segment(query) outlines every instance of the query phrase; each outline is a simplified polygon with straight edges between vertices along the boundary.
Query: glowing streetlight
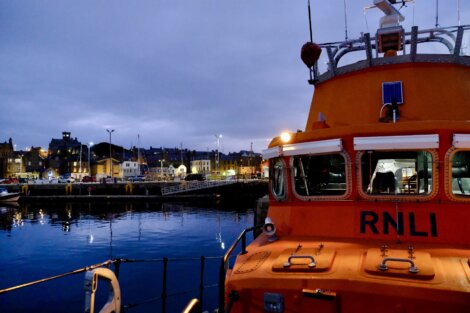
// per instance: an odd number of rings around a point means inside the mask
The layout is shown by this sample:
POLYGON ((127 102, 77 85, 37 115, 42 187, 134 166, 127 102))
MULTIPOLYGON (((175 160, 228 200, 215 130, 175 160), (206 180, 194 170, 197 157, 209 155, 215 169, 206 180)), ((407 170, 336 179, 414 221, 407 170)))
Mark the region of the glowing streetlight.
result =
POLYGON ((217 143, 217 151, 216 168, 216 173, 219 174, 220 174, 220 158, 219 154, 220 144, 220 139, 222 138, 222 134, 215 134, 214 136, 216 137, 217 143))
POLYGON ((161 173, 161 178, 163 181, 163 161, 164 163, 165 159, 160 159, 162 160, 158 160, 160 161, 161 168, 160 175, 161 173))
POLYGON ((88 172, 90 177, 92 176, 91 173, 91 148, 94 144, 93 142, 89 142, 88 149, 88 172))
POLYGON ((116 130, 112 129, 113 130, 106 129, 106 130, 109 134, 109 146, 110 162, 110 177, 112 177, 112 162, 111 145, 111 134, 116 130))

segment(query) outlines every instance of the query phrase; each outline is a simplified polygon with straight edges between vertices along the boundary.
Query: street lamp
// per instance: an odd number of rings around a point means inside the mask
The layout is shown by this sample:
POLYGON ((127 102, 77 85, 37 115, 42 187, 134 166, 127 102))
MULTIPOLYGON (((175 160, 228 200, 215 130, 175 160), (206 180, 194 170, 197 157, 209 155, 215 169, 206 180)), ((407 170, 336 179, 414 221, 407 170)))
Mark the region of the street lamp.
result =
POLYGON ((219 154, 220 144, 220 139, 222 138, 222 134, 215 134, 214 136, 216 137, 217 143, 217 151, 216 168, 216 173, 219 174, 220 174, 220 158, 219 154))
POLYGON ((91 173, 91 147, 92 147, 94 143, 93 142, 89 142, 88 149, 88 172, 90 177, 92 176, 91 173))
POLYGON ((162 180, 163 180, 163 171, 162 167, 163 163, 165 160, 166 159, 161 159, 160 161, 159 159, 161 166, 161 171, 160 169, 161 174, 160 172, 162 180))
POLYGON ((110 177, 112 177, 112 162, 111 145, 111 134, 116 130, 112 129, 113 130, 106 129, 106 130, 109 134, 109 147, 110 163, 110 177))

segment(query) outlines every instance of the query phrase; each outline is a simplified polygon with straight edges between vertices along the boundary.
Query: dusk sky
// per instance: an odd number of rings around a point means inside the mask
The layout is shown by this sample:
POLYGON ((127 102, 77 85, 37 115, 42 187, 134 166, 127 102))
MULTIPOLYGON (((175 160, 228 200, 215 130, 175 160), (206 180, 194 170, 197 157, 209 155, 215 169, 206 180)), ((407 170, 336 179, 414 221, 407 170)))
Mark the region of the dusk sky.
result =
MULTIPOLYGON (((109 141, 107 129, 114 129, 111 142, 126 147, 136 146, 139 133, 141 147, 180 147, 205 151, 216 149, 216 134, 222 134, 220 149, 225 153, 253 148, 257 153, 266 148, 271 138, 286 130, 304 129, 314 87, 307 84, 308 70, 300 59, 300 48, 309 38, 307 0, 147 0, 120 1, 80 0, 17 1, 0 0, 0 143, 12 138, 19 151, 32 146, 47 148, 51 138, 60 138, 63 130, 84 143, 109 141)), ((343 0, 311 0, 314 40, 320 43, 343 40, 345 36, 343 0)), ((361 32, 375 33, 381 13, 376 9, 362 13, 365 6, 372 4, 373 0, 347 0, 348 38, 358 38, 361 32)), ((432 28, 435 24, 436 0, 417 0, 401 10, 407 19, 402 25, 408 30, 414 24, 422 28, 432 28)), ((458 0, 440 0, 439 5, 439 25, 444 26, 458 25, 458 0)), ((470 0, 460 0, 460 18, 462 24, 470 24, 470 0)), ((327 56, 321 55, 323 65, 327 56)))

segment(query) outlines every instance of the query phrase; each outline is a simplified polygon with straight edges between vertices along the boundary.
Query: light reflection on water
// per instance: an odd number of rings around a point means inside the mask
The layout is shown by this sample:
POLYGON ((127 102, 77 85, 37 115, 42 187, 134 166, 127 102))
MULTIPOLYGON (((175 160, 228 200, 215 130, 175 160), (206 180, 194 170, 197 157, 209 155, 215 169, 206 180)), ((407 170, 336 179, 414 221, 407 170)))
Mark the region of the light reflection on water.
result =
MULTIPOLYGON (((166 257, 173 259, 206 256, 222 256, 242 230, 253 225, 253 211, 254 203, 226 209, 211 204, 201 205, 166 203, 123 203, 103 204, 76 203, 70 204, 24 205, 20 207, 0 207, 0 289, 63 273, 112 258, 155 259, 166 257)), ((84 312, 84 273, 0 295, 0 312, 84 312)), ((161 292, 162 264, 158 263, 127 263, 121 265, 120 281, 124 304, 137 304, 141 301, 159 296, 161 292)), ((168 268, 168 293, 197 289, 199 285, 200 260, 170 262, 168 268)), ((205 285, 211 285, 217 283, 220 258, 206 260, 205 285)), ((198 292, 168 298, 168 312, 178 312, 191 297, 198 296, 198 292)), ((126 309, 126 312, 136 312, 161 311, 161 300, 126 309)), ((207 288, 204 298, 206 310, 215 308, 217 301, 217 288, 207 288)))

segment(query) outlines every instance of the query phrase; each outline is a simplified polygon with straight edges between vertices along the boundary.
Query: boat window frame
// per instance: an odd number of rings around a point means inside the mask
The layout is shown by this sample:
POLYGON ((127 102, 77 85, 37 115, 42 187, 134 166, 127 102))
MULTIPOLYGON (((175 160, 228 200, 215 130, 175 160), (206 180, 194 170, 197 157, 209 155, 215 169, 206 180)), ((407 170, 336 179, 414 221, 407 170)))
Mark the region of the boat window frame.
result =
POLYGON ((453 166, 452 165, 453 157, 459 152, 465 151, 470 153, 470 148, 457 148, 454 146, 449 149, 446 153, 445 158, 444 180, 445 190, 447 197, 452 201, 470 203, 470 193, 466 196, 459 195, 453 192, 453 186, 452 182, 453 178, 452 170, 453 166))
POLYGON ((319 153, 312 153, 291 155, 289 164, 290 166, 291 181, 292 191, 295 197, 303 201, 325 201, 344 200, 350 197, 352 190, 352 170, 351 172, 352 164, 351 159, 349 155, 346 151, 342 150, 343 151, 335 151, 319 153), (338 195, 318 195, 306 196, 298 194, 295 187, 295 176, 294 169, 295 171, 294 159, 295 157, 306 156, 321 156, 324 155, 339 155, 343 157, 345 166, 345 182, 346 186, 344 194, 338 195))
POLYGON ((286 161, 285 161, 283 156, 277 156, 279 157, 274 157, 269 159, 269 191, 273 198, 279 202, 286 200, 288 195, 288 188, 287 179, 288 181, 287 172, 287 166, 286 161), (278 163, 276 162, 278 161, 282 162, 282 174, 284 178, 282 183, 283 185, 283 189, 284 191, 282 196, 277 195, 274 191, 273 188, 273 181, 274 179, 271 174, 272 174, 272 169, 274 166, 274 162, 278 163))
POLYGON ((400 201, 407 201, 411 202, 418 201, 429 201, 437 195, 439 191, 439 164, 438 151, 435 149, 413 149, 390 149, 368 150, 358 150, 356 156, 357 171, 356 175, 357 181, 356 180, 358 194, 363 198, 367 200, 400 201), (417 152, 424 151, 430 153, 432 158, 432 177, 431 192, 428 194, 392 194, 394 193, 386 194, 369 194, 363 190, 362 181, 363 177, 362 162, 362 157, 369 151, 377 151, 382 153, 393 152, 391 153, 408 152, 417 152))

